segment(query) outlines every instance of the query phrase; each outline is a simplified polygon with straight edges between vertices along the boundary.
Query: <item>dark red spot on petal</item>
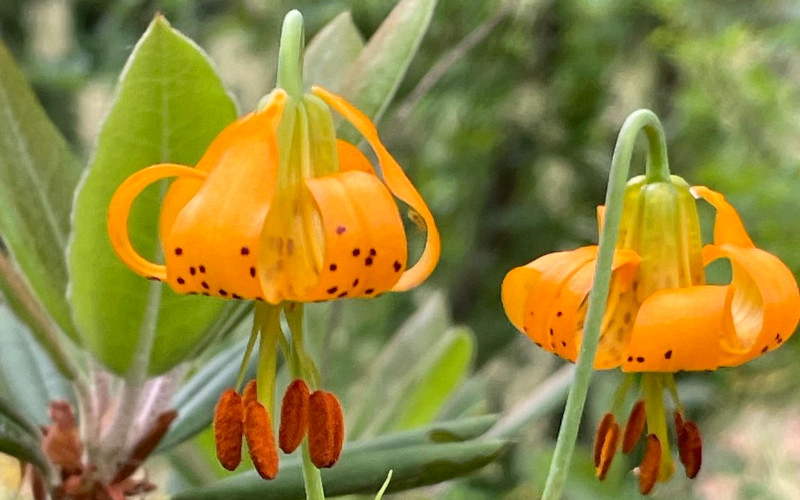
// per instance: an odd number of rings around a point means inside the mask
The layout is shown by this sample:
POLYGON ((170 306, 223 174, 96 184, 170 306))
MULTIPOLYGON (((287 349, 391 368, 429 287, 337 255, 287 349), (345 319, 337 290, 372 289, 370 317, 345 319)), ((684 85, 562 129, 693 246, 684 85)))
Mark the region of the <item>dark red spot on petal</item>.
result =
POLYGON ((190 267, 189 270, 190 273, 193 277, 196 273, 196 268, 194 267, 190 267))
POLYGON ((234 299, 238 299, 236 300, 242 299, 242 296, 241 296, 237 294, 233 294, 230 296, 234 299))
POLYGON ((668 360, 669 359, 671 359, 673 351, 672 350, 668 350, 664 355, 664 358, 668 360))
POLYGON ((249 255, 250 252, 248 247, 245 246, 241 248, 240 253, 244 256, 249 255))
POLYGON ((371 257, 367 257, 365 260, 365 265, 367 266, 371 266, 373 263, 373 258, 371 257))
POLYGON ((365 294, 368 295, 372 295, 370 294, 374 293, 374 289, 370 288, 369 288, 365 290, 365 294))
POLYGON ((339 235, 343 234, 346 230, 347 229, 343 226, 338 226, 336 230, 336 234, 339 235))
POLYGON ((183 251, 182 248, 178 247, 176 247, 174 251, 175 255, 178 256, 182 255, 183 251))
POLYGON ((206 269, 204 265, 200 265, 199 268, 198 267, 200 273, 205 273, 206 271, 206 269))
POLYGON ((337 292, 339 287, 335 286, 328 289, 327 288, 327 293, 329 294, 333 294, 337 292))
POLYGON ((330 271, 336 271, 337 269, 337 265, 335 263, 331 263, 329 267, 330 271))
POLYGON ((395 272, 399 272, 401 270, 402 266, 402 265, 399 261, 395 261, 393 264, 394 270, 395 272))
POLYGON ((204 281, 202 283, 201 281, 201 286, 205 289, 209 289, 209 285, 204 281))
POLYGON ((360 255, 360 249, 357 248, 353 250, 352 253, 353 256, 356 257, 360 255))
POLYGON ((186 282, 185 281, 182 277, 178 277, 176 281, 177 281, 177 283, 182 285, 186 282))
POLYGON ((373 248, 369 250, 371 251, 369 252, 371 256, 376 256, 377 254, 376 250, 373 248))
POLYGON ((251 267, 250 266, 249 271, 251 277, 255 277, 256 275, 256 269, 255 267, 251 267))
POLYGON ((228 294, 227 290, 221 289, 218 292, 219 294, 223 296, 227 296, 228 294))
POLYGON ((352 286, 355 287, 358 285, 359 281, 359 280, 357 277, 353 282, 352 286))
POLYGON ((642 363, 646 360, 645 359, 644 357, 637 357, 636 360, 637 362, 642 363))
POLYGON ((347 291, 343 291, 336 296, 339 298, 347 297, 348 293, 347 291))

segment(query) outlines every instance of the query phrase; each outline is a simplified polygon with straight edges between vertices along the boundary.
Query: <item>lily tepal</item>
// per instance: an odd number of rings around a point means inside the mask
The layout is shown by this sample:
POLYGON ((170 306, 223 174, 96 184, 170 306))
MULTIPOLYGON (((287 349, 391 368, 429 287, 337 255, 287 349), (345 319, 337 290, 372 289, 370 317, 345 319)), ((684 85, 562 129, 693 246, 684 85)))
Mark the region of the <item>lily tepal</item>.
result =
POLYGON ((244 435, 258 472, 267 479, 277 474, 278 458, 270 416, 273 406, 277 345, 281 346, 294 378, 283 399, 278 445, 290 453, 307 438, 308 458, 317 467, 331 467, 338 459, 344 438, 342 411, 336 396, 322 390, 319 374, 303 343, 303 303, 373 296, 389 291, 405 291, 422 283, 436 267, 440 253, 440 237, 428 206, 381 141, 371 120, 341 97, 315 85, 305 94, 302 80, 303 20, 296 10, 285 17, 280 46, 277 88, 263 98, 257 109, 222 130, 195 167, 161 163, 136 172, 120 185, 110 203, 108 219, 109 233, 114 249, 132 271, 150 279, 164 281, 176 292, 255 302, 255 324, 236 387, 225 392, 216 408, 215 431, 219 459, 226 468, 235 469, 241 460, 241 443, 244 435), (133 249, 126 226, 133 200, 151 183, 176 176, 163 199, 159 228, 166 264, 149 263, 133 249), (416 220, 427 232, 425 247, 418 261, 409 268, 406 233, 396 198, 408 205, 416 220), (378 159, 379 171, 355 145, 337 137, 331 110, 335 111, 363 135, 378 159), (241 392, 247 359, 260 335, 260 357, 257 380, 241 392), (290 333, 281 330, 281 312, 285 315, 290 333))
MULTIPOLYGON (((650 493, 657 481, 667 481, 675 470, 669 448, 668 420, 673 420, 680 459, 689 478, 695 477, 701 467, 702 443, 698 426, 686 419, 673 376, 678 371, 704 371, 739 365, 781 346, 793 333, 800 315, 800 296, 792 272, 775 256, 756 247, 745 230, 738 214, 722 195, 704 186, 691 187, 681 178, 668 173, 665 153, 662 165, 648 165, 648 174, 628 180, 622 199, 622 213, 614 253, 610 286, 593 367, 600 370, 618 368, 629 374, 618 392, 611 410, 598 425, 593 456, 598 478, 603 479, 620 444, 624 453, 633 451, 647 427, 643 459, 637 470, 642 494, 650 493), (696 202, 699 197, 716 209, 713 242, 703 247, 696 202), (719 259, 730 260, 732 279, 728 285, 706 284, 705 266, 719 259), (640 396, 630 412, 623 430, 617 422, 629 390, 638 380, 640 396), (672 396, 674 407, 672 418, 667 418, 663 394, 665 390, 672 396)), ((573 250, 548 254, 509 272, 502 285, 502 302, 510 321, 540 347, 574 363, 582 343, 589 294, 594 280, 598 246, 587 246, 573 250)), ((604 211, 602 206, 597 213, 603 227, 604 211)))

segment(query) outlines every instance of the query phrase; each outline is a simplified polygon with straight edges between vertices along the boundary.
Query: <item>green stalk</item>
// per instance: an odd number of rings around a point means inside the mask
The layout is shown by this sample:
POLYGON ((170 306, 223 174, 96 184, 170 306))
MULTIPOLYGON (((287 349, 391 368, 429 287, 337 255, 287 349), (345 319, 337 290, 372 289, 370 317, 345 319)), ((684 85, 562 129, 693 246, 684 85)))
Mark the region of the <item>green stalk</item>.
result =
POLYGON ((291 10, 284 18, 280 40, 277 75, 277 87, 284 89, 291 98, 299 100, 303 98, 303 82, 302 77, 304 42, 303 16, 298 10, 291 10))
POLYGON ((620 131, 612 159, 605 204, 605 221, 600 236, 594 283, 589 295, 589 303, 581 346, 577 362, 574 382, 569 393, 552 463, 548 475, 542 499, 551 500, 559 499, 567 479, 568 468, 575 445, 591 377, 610 285, 611 267, 619 231, 625 185, 628 179, 632 155, 638 133, 643 129, 649 144, 646 175, 650 181, 669 181, 669 175, 664 132, 656 115, 648 110, 637 110, 627 118, 620 131))
POLYGON ((255 303, 256 322, 260 324, 261 340, 259 347, 259 360, 257 370, 257 394, 258 400, 270 414, 273 414, 274 408, 275 379, 276 377, 278 340, 282 333, 280 322, 281 307, 262 303, 255 303))

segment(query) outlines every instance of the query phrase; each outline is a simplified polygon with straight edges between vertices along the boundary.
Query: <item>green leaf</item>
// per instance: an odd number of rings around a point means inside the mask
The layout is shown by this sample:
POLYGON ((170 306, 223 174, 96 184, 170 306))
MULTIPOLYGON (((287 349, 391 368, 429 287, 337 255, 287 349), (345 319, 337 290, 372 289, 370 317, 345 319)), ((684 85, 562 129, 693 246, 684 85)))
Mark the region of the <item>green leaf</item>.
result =
POLYGON ((5 305, 0 305, 0 374, 5 398, 22 414, 32 419, 39 425, 50 424, 47 409, 50 401, 57 399, 72 400, 72 392, 70 384, 61 376, 47 356, 31 337, 30 331, 20 323, 5 305))
POLYGON ((0 398, 0 415, 20 428, 21 430, 38 439, 41 435, 41 432, 38 426, 26 415, 21 412, 17 406, 10 401, 4 398, 0 398))
MULTIPOLYGON (((192 377, 180 390, 173 399, 172 407, 178 411, 178 417, 172 424, 169 431, 159 445, 158 450, 165 451, 193 437, 208 427, 211 423, 215 406, 221 393, 226 389, 234 386, 246 344, 245 341, 228 348, 215 356, 192 377)), ((245 381, 254 378, 257 366, 258 356, 251 356, 245 381)))
POLYGON ((358 441, 351 444, 361 452, 373 450, 383 450, 427 444, 468 441, 482 435, 492 427, 497 421, 498 415, 485 415, 476 417, 470 417, 431 425, 413 430, 393 433, 384 435, 372 439, 358 441))
POLYGON ((40 440, 36 437, 26 432, 9 420, 0 416, 0 452, 16 458, 24 462, 32 464, 39 469, 47 480, 51 475, 51 468, 49 462, 41 450, 40 440))
MULTIPOLYGON (((394 492, 434 484, 471 473, 496 459, 507 445, 508 441, 469 441, 463 442, 409 446, 400 448, 363 450, 357 445, 346 446, 340 459, 334 467, 321 472, 326 495, 333 496, 357 493, 374 493, 384 482, 389 468, 393 471, 392 480, 387 491, 394 492)), ((275 480, 267 482, 262 479, 252 470, 223 480, 211 486, 187 491, 174 496, 173 500, 189 499, 198 500, 236 499, 241 500, 269 498, 273 500, 295 500, 303 497, 303 484, 301 466, 296 457, 284 461, 275 480)))
POLYGON ((436 417, 451 393, 468 372, 473 355, 474 342, 472 333, 464 327, 448 330, 421 362, 418 369, 414 370, 415 375, 409 382, 410 391, 401 399, 402 405, 398 410, 394 426, 396 430, 413 428, 431 421, 436 417))
POLYGON ((438 339, 450 325, 446 304, 442 293, 434 293, 424 301, 422 306, 403 323, 372 364, 365 379, 366 383, 358 392, 360 399, 350 402, 348 414, 348 437, 353 440, 375 435, 382 429, 386 428, 388 420, 393 416, 391 410, 383 411, 376 414, 378 409, 387 409, 399 401, 408 386, 409 372, 409 360, 421 360, 429 350, 433 339, 438 339))
MULTIPOLYGON (((69 149, 64 139, 51 123, 4 45, 0 42, 0 208, 0 236, 24 274, 34 294, 61 328, 75 338, 75 332, 66 295, 68 276, 64 254, 69 236, 73 192, 80 176, 81 166, 69 149)), ((4 293, 10 293, 4 286, 4 293)))
MULTIPOLYGON (((147 281, 132 272, 117 258, 110 245, 106 227, 107 208, 113 192, 132 173, 149 165, 166 162, 194 165, 214 137, 236 117, 235 106, 206 56, 194 43, 172 28, 163 17, 157 16, 137 44, 123 71, 115 99, 101 131, 94 157, 77 195, 74 218, 74 233, 69 255, 71 294, 74 316, 89 350, 112 371, 123 374, 129 370, 134 354, 147 356, 148 339, 154 337, 149 363, 150 373, 162 373, 187 358, 220 312, 225 301, 177 295, 164 285, 147 281), (144 348, 136 350, 141 338, 144 348)), ((132 211, 129 228, 134 247, 145 257, 154 261, 159 260, 158 222, 162 187, 148 188, 138 199, 132 211)))
POLYGON ((368 116, 377 122, 394 96, 429 26, 437 0, 401 0, 370 39, 355 61, 347 69, 347 77, 342 83, 341 94, 368 116))
POLYGON ((304 78, 307 85, 320 85, 334 92, 339 92, 342 80, 347 74, 346 68, 355 60, 363 48, 364 44, 361 35, 352 20, 350 12, 343 12, 332 20, 318 32, 308 45, 304 57, 304 78))

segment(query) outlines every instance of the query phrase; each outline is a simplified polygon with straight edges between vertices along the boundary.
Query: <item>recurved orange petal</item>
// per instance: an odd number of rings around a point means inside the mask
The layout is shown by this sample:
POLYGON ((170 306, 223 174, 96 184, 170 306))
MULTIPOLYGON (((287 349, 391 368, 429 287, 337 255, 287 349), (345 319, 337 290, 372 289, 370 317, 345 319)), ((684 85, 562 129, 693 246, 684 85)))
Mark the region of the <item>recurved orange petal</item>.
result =
MULTIPOLYGON (((178 213, 164 242, 169 283, 177 291, 184 293, 199 293, 228 298, 254 298, 263 296, 256 274, 259 250, 259 239, 272 198, 277 174, 278 151, 275 131, 285 103, 285 93, 276 94, 268 106, 248 119, 235 124, 235 134, 224 136, 224 144, 216 144, 198 166, 210 169, 206 180, 197 192, 178 213), (226 147, 224 155, 218 148, 226 147)), ((187 194, 190 188, 185 186, 186 191, 176 191, 175 200, 187 194)))
POLYGON ((715 207, 716 213, 714 232, 714 244, 721 245, 729 244, 741 247, 754 247, 754 244, 748 235, 738 214, 734 208, 727 202, 722 194, 714 191, 704 186, 695 186, 690 189, 696 195, 701 197, 715 207))
POLYGON ((778 347, 792 335, 800 317, 800 293, 792 273, 776 256, 757 248, 744 248, 726 244, 721 246, 708 245, 702 250, 705 264, 720 258, 729 258, 732 269, 732 279, 729 292, 732 296, 728 308, 732 320, 723 337, 723 357, 720 363, 725 366, 736 366, 778 347))
POLYGON ((427 241, 422 254, 417 262, 403 273, 393 287, 393 291, 405 291, 422 283, 432 272, 438 262, 440 255, 440 237, 432 214, 421 196, 405 174, 402 169, 382 144, 375 126, 365 115, 348 103, 342 98, 319 87, 313 87, 312 92, 321 98, 354 126, 365 138, 377 155, 380 164, 383 180, 388 188, 395 196, 409 205, 422 219, 427 230, 427 241))
POLYGON ((722 349, 722 337, 730 319, 728 314, 730 298, 727 287, 710 285, 660 290, 645 300, 639 308, 622 368, 626 372, 675 372, 681 370, 715 370, 720 364, 722 349))

